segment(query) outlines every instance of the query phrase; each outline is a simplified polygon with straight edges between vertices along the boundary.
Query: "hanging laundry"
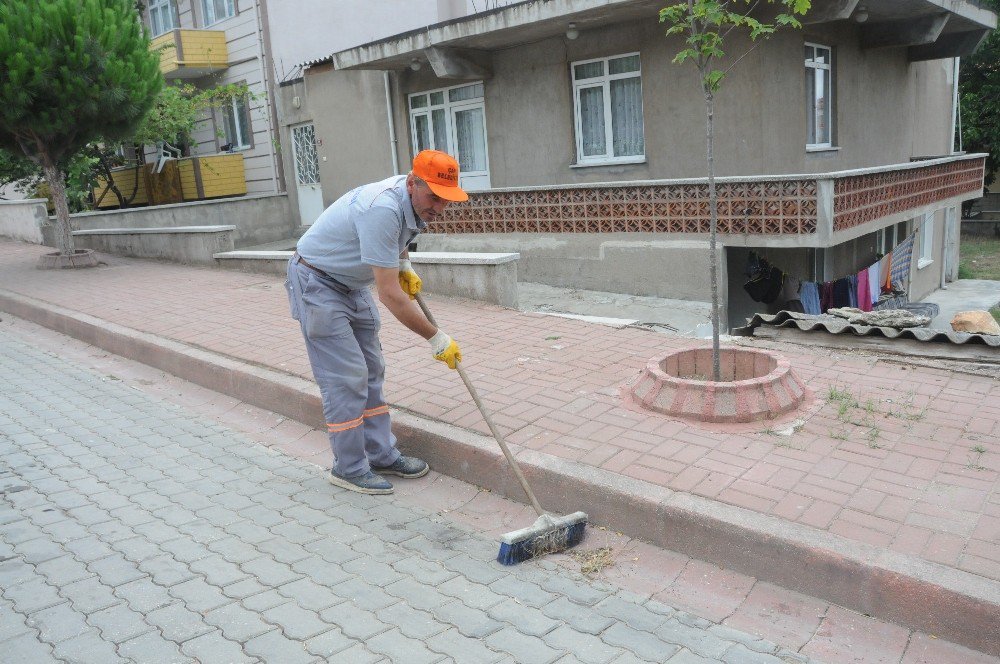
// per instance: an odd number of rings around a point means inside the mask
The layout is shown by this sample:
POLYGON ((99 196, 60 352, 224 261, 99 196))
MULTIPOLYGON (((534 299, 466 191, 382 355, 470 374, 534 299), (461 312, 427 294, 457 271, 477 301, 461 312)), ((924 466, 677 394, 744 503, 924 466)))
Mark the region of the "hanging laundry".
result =
POLYGON ((893 290, 908 291, 910 268, 912 257, 912 251, 915 234, 911 234, 902 242, 895 247, 892 252, 892 263, 890 269, 890 286, 893 290))
POLYGON ((880 284, 880 267, 879 262, 877 262, 868 268, 868 282, 870 291, 869 306, 871 306, 878 301, 881 289, 880 284))
POLYGON ((820 302, 819 284, 812 282, 807 282, 803 281, 800 286, 799 293, 799 298, 803 308, 803 313, 817 315, 822 313, 820 302))
POLYGON ((743 285, 746 292, 755 302, 773 303, 781 292, 784 279, 784 274, 780 269, 773 266, 765 259, 758 257, 755 252, 750 252, 745 274, 749 280, 743 285))
POLYGON ((840 308, 850 306, 850 281, 848 277, 844 277, 832 282, 832 307, 840 308))
POLYGON ((872 302, 869 284, 869 268, 861 270, 856 276, 857 282, 857 296, 858 302, 857 307, 862 311, 867 312, 872 310, 872 302))
POLYGON ((849 287, 848 295, 851 307, 857 308, 858 301, 857 292, 857 275, 850 275, 845 279, 848 279, 849 287))
POLYGON ((880 262, 880 292, 891 292, 892 288, 890 271, 892 262, 892 254, 891 253, 884 255, 880 262))
POLYGON ((820 286, 820 297, 821 313, 825 313, 829 308, 833 307, 833 282, 828 281, 822 283, 820 286))

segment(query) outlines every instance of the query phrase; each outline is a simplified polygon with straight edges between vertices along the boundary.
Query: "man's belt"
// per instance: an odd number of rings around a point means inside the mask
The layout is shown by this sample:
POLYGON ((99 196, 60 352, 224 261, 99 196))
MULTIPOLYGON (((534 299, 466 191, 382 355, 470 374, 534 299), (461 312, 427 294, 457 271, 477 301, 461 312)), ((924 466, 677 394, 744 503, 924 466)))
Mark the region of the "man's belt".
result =
POLYGON ((295 252, 292 257, 296 262, 306 267, 315 273, 327 282, 335 290, 344 294, 348 294, 351 290, 348 286, 339 281, 324 271, 308 263, 302 256, 295 252))

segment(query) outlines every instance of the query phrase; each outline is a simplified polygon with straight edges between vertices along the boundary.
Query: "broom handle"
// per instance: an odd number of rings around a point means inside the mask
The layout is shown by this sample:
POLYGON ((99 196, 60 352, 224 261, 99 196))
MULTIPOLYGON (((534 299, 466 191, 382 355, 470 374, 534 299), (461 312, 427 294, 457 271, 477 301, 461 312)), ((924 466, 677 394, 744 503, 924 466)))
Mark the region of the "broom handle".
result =
MULTIPOLYGON (((503 437, 494 423, 492 418, 481 400, 474 386, 464 370, 460 362, 456 360, 456 368, 459 374, 497 442, 500 447, 537 514, 541 517, 545 514, 517 462, 508 447, 503 437)), ((426 318, 437 328, 437 324, 421 295, 417 292, 415 299, 426 318)))

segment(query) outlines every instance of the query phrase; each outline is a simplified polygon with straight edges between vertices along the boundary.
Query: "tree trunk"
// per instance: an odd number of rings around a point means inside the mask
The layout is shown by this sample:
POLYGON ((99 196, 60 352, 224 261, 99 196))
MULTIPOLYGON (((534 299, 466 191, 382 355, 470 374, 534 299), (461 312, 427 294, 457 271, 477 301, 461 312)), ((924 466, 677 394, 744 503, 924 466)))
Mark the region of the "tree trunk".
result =
POLYGON ((720 318, 717 247, 718 207, 718 199, 715 180, 714 159, 714 138, 713 134, 714 120, 714 96, 710 89, 705 89, 707 159, 710 213, 710 283, 712 299, 711 319, 712 325, 712 337, 713 381, 721 381, 720 352, 720 318))
POLYGON ((56 213, 56 247, 62 255, 69 255, 75 253, 75 247, 66 195, 64 173, 50 159, 45 158, 42 163, 42 169, 50 189, 56 213))

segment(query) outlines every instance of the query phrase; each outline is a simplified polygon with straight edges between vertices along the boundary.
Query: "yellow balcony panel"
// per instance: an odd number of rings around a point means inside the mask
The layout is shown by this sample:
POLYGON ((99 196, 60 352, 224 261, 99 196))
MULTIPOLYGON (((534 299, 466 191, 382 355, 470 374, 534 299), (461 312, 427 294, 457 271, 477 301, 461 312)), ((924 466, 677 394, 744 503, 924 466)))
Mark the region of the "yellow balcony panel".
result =
MULTIPOLYGON (((167 161, 159 172, 153 172, 153 164, 111 170, 111 174, 115 184, 127 199, 135 192, 134 198, 129 202, 129 206, 158 205, 243 195, 247 193, 243 153, 224 153, 213 155, 190 157, 167 161)), ((93 192, 98 209, 118 207, 119 200, 110 190, 106 181, 100 178, 93 192)))
POLYGON ((228 65, 228 53, 225 32, 220 30, 175 29, 152 40, 149 48, 160 53, 160 69, 166 79, 193 79, 226 69, 228 65))
POLYGON ((184 188, 183 193, 185 201, 221 197, 243 195, 247 193, 244 164, 244 157, 242 153, 226 153, 205 156, 185 158, 178 160, 178 167, 184 171, 187 167, 185 162, 191 161, 191 175, 195 185, 194 191, 184 188))

